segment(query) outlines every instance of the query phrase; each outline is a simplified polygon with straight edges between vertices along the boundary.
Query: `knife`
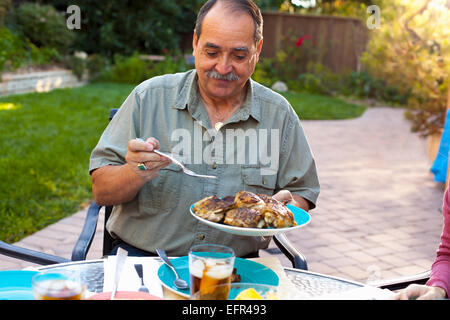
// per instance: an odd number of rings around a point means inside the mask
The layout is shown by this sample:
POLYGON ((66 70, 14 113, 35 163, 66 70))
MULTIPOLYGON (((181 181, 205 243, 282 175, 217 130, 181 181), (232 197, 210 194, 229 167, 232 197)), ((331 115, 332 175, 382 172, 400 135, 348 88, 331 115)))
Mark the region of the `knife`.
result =
POLYGON ((121 248, 119 248, 117 252, 116 258, 116 262, 114 279, 113 288, 111 294, 110 300, 113 300, 115 296, 118 286, 122 270, 128 253, 127 251, 121 248))

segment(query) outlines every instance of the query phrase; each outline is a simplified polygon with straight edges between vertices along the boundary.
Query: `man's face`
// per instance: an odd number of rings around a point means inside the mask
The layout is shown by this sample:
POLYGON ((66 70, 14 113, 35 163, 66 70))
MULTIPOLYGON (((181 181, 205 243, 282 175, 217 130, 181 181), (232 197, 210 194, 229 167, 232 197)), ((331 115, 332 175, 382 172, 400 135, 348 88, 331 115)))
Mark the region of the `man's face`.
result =
POLYGON ((194 32, 193 47, 193 52, 195 59, 195 65, 198 76, 198 82, 201 94, 206 95, 211 99, 232 99, 240 95, 247 81, 253 72, 258 59, 262 46, 262 39, 256 46, 254 39, 254 23, 250 15, 242 13, 231 13, 223 8, 220 4, 217 4, 205 15, 199 40, 194 32))

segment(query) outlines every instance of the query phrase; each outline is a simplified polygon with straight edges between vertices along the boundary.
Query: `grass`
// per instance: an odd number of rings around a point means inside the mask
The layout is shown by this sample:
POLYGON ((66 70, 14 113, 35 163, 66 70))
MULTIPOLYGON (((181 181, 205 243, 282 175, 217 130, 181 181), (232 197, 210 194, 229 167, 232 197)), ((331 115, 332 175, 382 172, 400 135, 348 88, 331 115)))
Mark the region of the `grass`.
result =
MULTIPOLYGON (((106 83, 95 83, 78 88, 60 89, 47 93, 33 93, 0 98, 0 239, 11 244, 63 218, 72 214, 91 201, 91 184, 88 172, 90 154, 107 124, 109 111, 112 107, 119 107, 134 87, 133 85, 106 83)), ((365 109, 328 97, 316 96, 303 93, 287 93, 286 96, 300 115, 301 119, 339 119, 359 116, 365 109)))
POLYGON ((94 84, 83 87, 70 89, 61 89, 46 93, 34 93, 0 98, 0 137, 0 239, 7 242, 14 242, 45 227, 75 212, 91 199, 91 188, 88 170, 90 153, 108 122, 109 108, 120 106, 133 87, 129 85, 109 84, 94 84))
POLYGON ((337 98, 326 96, 318 95, 302 92, 286 92, 281 93, 292 105, 301 120, 326 120, 345 119, 360 117, 366 109, 366 107, 346 102, 337 98))

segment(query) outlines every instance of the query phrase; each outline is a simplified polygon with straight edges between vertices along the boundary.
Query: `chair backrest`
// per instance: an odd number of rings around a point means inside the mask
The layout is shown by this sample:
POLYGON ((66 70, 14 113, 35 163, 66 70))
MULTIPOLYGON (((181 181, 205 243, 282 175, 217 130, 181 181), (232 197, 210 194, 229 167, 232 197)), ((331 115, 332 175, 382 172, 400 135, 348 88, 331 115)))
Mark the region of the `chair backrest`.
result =
MULTIPOLYGON (((106 228, 106 224, 111 214, 113 207, 114 206, 106 206, 105 209, 104 222, 103 243, 103 256, 109 255, 111 251, 113 246, 112 245, 114 240, 112 236, 109 233, 106 228)), ((118 110, 118 108, 114 108, 110 110, 109 119, 109 121, 111 121, 118 110)))

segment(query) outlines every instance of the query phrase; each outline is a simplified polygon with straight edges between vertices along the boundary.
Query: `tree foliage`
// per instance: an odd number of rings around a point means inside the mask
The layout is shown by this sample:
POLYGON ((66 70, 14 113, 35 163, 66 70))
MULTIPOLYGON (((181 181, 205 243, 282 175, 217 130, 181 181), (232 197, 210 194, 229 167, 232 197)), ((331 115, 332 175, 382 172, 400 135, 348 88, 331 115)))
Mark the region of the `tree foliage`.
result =
POLYGON ((73 30, 78 34, 74 45, 76 49, 91 53, 95 52, 111 57, 115 54, 130 55, 135 52, 158 54, 165 50, 179 50, 184 37, 190 36, 193 32, 197 11, 205 1, 199 0, 123 0, 103 1, 81 0, 44 0, 43 2, 51 4, 61 11, 65 11, 69 5, 79 5, 81 12, 81 30, 73 30))
POLYGON ((362 60, 368 72, 374 76, 384 78, 389 84, 398 86, 404 91, 410 91, 410 97, 407 104, 409 108, 405 116, 412 121, 412 130, 424 136, 437 132, 443 127, 445 121, 447 96, 449 88, 450 74, 450 30, 449 26, 450 16, 450 8, 447 0, 416 0, 412 1, 394 0, 384 2, 381 11, 380 29, 371 31, 371 39, 362 60))

